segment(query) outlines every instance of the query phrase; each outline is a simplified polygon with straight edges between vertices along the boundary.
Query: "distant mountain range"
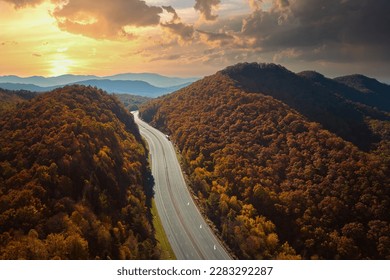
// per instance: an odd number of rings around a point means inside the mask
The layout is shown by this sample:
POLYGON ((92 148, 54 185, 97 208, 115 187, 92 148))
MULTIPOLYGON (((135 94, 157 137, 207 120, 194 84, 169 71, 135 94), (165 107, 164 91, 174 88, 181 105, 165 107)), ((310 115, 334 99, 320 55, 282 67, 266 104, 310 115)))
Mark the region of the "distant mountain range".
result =
POLYGON ((26 77, 26 78, 11 75, 9 76, 0 76, 0 87, 4 89, 13 90, 26 90, 38 92, 43 92, 50 91, 56 88, 71 84, 75 84, 95 86, 104 90, 110 93, 134 94, 151 97, 154 97, 175 91, 188 85, 197 80, 197 78, 188 78, 166 77, 158 74, 148 73, 126 73, 111 76, 101 77, 90 75, 64 75, 56 77, 51 77, 47 78, 39 76, 26 77))

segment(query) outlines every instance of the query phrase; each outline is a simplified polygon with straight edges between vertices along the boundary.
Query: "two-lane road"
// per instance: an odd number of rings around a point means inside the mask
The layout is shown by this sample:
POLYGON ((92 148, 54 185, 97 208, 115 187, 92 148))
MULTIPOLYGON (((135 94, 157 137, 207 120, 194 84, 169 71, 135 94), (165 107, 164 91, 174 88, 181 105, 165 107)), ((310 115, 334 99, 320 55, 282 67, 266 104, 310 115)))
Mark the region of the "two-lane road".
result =
POLYGON ((167 139, 165 135, 156 129, 139 119, 138 112, 133 112, 135 120, 139 127, 141 133, 148 143, 152 161, 152 172, 155 182, 155 202, 164 228, 177 259, 185 259, 189 260, 202 259, 210 260, 215 259, 231 259, 229 255, 221 245, 204 219, 193 201, 187 187, 178 161, 172 143, 167 139))

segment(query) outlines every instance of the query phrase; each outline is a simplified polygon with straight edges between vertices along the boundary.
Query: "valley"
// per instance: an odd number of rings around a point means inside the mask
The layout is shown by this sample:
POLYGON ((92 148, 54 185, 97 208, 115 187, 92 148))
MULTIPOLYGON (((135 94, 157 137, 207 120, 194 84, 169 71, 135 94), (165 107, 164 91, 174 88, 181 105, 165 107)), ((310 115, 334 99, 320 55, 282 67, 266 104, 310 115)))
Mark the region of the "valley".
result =
MULTIPOLYGON (((294 73, 280 65, 259 63, 239 63, 165 95, 153 98, 142 96, 142 92, 129 84, 123 85, 127 92, 135 92, 138 96, 117 93, 108 94, 97 86, 69 85, 46 92, 31 92, 23 90, 0 89, 0 259, 160 259, 161 252, 152 223, 151 204, 153 198, 166 234, 177 259, 231 259, 233 255, 239 259, 390 259, 390 235, 389 205, 390 197, 390 133, 389 86, 362 75, 353 75, 331 79, 313 71, 294 73), (177 161, 174 146, 181 155, 181 167, 177 161), (228 248, 223 247, 216 236, 220 237, 228 248), (187 186, 181 170, 188 176, 187 186), (139 110, 134 117, 129 111, 139 110), (203 218, 196 206, 202 207, 203 218)), ((128 76, 119 75, 111 79, 115 82, 128 76)), ((173 80, 159 80, 165 85, 173 80)))

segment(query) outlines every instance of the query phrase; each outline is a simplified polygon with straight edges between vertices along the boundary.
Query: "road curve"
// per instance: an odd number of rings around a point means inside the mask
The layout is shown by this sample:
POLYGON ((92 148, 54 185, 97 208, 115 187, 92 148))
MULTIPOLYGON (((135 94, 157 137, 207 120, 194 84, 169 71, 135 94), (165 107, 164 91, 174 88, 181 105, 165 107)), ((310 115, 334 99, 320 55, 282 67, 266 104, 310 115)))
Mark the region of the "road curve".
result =
POLYGON ((178 260, 194 260, 198 259, 209 260, 216 260, 231 259, 229 255, 221 245, 200 213, 193 200, 188 190, 173 146, 163 133, 152 127, 143 121, 139 119, 138 111, 133 112, 135 121, 138 124, 141 135, 145 138, 148 143, 152 162, 152 172, 155 182, 155 201, 158 212, 169 241, 178 260))

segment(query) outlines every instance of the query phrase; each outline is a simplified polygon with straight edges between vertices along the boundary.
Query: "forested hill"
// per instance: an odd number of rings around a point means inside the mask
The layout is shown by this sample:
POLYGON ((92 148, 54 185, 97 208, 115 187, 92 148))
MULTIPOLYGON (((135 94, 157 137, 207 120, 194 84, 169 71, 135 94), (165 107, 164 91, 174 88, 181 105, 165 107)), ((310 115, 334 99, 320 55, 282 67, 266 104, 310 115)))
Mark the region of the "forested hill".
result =
POLYGON ((308 75, 306 71, 298 75, 279 65, 269 64, 243 63, 222 70, 221 73, 226 75, 238 83, 239 87, 248 92, 259 92, 273 97, 281 101, 297 111, 310 120, 320 123, 324 128, 353 143, 360 148, 367 151, 373 147, 379 140, 374 134, 366 121, 366 117, 374 117, 375 119, 390 120, 390 115, 378 112, 374 107, 378 107, 385 111, 390 112, 390 90, 386 93, 380 92, 376 92, 368 96, 364 93, 335 80, 328 79, 319 74, 315 75, 308 75))
POLYGON ((37 95, 36 93, 22 90, 16 91, 7 90, 0 88, 0 114, 4 111, 9 109, 13 109, 17 104, 17 103, 26 101, 31 99, 37 95))
POLYGON ((191 186, 208 216, 213 221, 232 250, 241 258, 255 259, 294 258, 315 259, 390 259, 390 225, 389 136, 390 126, 388 113, 344 97, 336 91, 314 81, 309 77, 297 75, 278 65, 258 64, 241 64, 226 69, 193 84, 173 94, 153 100, 139 110, 142 118, 169 134, 182 154, 184 167, 189 175, 191 186))
POLYGON ((29 101, 18 104, 17 108, 5 111, 0 117, 0 259, 141 259, 158 258, 159 252, 156 246, 149 210, 151 195, 145 151, 139 132, 132 117, 116 98, 94 88, 82 86, 69 86, 38 96, 29 101))

